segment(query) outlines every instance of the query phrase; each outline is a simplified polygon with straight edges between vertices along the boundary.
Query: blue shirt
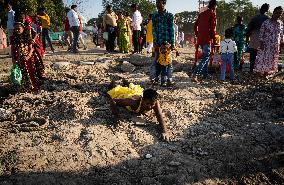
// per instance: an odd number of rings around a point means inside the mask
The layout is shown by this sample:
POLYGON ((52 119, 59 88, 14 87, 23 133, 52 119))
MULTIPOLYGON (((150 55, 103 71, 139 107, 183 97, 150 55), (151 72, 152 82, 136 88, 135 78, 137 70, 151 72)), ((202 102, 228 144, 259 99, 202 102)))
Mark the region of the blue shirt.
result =
POLYGON ((174 23, 174 16, 173 14, 166 11, 162 14, 156 13, 152 16, 152 20, 153 28, 152 26, 153 31, 154 45, 156 45, 161 46, 165 41, 169 43, 173 46, 174 46, 175 42, 174 23))
POLYGON ((11 9, 8 13, 7 27, 8 31, 10 29, 14 29, 14 16, 15 12, 12 10, 11 9))

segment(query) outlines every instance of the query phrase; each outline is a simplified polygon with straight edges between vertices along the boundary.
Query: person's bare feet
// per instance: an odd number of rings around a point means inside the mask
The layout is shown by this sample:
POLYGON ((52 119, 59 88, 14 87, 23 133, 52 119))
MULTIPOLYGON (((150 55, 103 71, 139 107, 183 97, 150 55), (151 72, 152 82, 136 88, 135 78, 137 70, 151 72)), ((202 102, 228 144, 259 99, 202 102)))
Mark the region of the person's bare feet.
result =
POLYGON ((192 82, 199 82, 198 78, 196 77, 198 76, 193 76, 192 78, 192 82))

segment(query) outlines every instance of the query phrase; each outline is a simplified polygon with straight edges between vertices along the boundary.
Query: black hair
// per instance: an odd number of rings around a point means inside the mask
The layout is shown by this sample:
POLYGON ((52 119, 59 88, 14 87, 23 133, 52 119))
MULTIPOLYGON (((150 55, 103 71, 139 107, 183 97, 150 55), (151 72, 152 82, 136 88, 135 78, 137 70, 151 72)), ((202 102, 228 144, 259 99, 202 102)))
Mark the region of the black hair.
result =
POLYGON ((111 5, 107 5, 106 8, 107 10, 112 8, 112 6, 111 5))
POLYGON ((125 16, 127 17, 130 16, 129 12, 125 12, 125 16))
POLYGON ((243 17, 241 16, 237 16, 237 20, 236 18, 237 22, 237 23, 241 23, 243 21, 243 17))
POLYGON ((69 7, 66 7, 65 10, 66 14, 67 13, 71 10, 69 7))
POLYGON ((71 9, 73 9, 77 8, 77 5, 73 5, 72 4, 71 9))
POLYGON ((260 9, 260 13, 264 13, 263 14, 269 11, 269 9, 270 5, 266 3, 262 5, 260 9))
POLYGON ((22 22, 23 20, 26 16, 26 11, 24 10, 18 9, 20 10, 16 11, 14 20, 16 21, 14 22, 22 22))
POLYGON ((138 8, 138 5, 135 3, 131 5, 131 8, 138 8))
POLYGON ((210 9, 217 5, 217 1, 215 0, 210 0, 209 5, 208 4, 209 9, 210 9))
POLYGON ((149 18, 152 19, 153 14, 149 14, 149 18))
POLYGON ((167 0, 158 0, 156 1, 160 1, 165 5, 167 2, 167 0))
POLYGON ((46 10, 47 9, 43 7, 38 10, 41 12, 45 12, 46 10))
POLYGON ((225 30, 225 38, 231 38, 233 36, 233 32, 232 28, 229 28, 225 30))
POLYGON ((279 10, 282 11, 283 11, 283 8, 280 6, 279 6, 275 8, 273 12, 274 13, 279 10))
POLYGON ((146 100, 154 101, 158 100, 159 95, 156 90, 151 89, 147 89, 143 91, 143 99, 146 100))

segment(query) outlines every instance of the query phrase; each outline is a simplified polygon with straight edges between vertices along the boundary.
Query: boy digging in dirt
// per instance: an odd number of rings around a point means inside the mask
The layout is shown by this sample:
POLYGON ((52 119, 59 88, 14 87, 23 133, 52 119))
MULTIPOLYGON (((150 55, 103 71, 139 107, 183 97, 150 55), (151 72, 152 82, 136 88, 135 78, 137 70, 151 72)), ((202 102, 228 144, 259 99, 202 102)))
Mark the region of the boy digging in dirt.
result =
POLYGON ((168 134, 166 122, 165 122, 163 117, 162 112, 158 98, 159 94, 154 90, 153 89, 149 89, 143 90, 139 85, 135 85, 131 83, 124 82, 125 86, 124 87, 119 85, 115 86, 113 83, 112 86, 113 88, 107 92, 110 98, 110 105, 115 121, 116 125, 119 122, 120 118, 118 110, 118 106, 124 107, 130 111, 139 114, 143 114, 154 109, 155 115, 162 129, 162 136, 163 140, 169 141, 169 134, 168 134))

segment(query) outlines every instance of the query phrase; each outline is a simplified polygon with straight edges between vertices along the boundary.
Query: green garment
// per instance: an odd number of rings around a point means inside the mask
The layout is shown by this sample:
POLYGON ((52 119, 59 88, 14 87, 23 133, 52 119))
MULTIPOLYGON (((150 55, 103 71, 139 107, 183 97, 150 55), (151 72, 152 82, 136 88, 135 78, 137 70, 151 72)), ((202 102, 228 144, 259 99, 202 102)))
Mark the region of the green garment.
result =
POLYGON ((128 53, 129 44, 129 40, 128 31, 127 20, 123 18, 124 19, 119 19, 117 23, 118 25, 118 40, 117 40, 119 48, 119 51, 123 53, 128 53))
POLYGON ((235 69, 239 69, 239 66, 240 68, 242 58, 245 45, 245 36, 247 28, 245 25, 241 24, 236 24, 233 28, 234 36, 233 40, 236 42, 237 48, 237 60, 235 62, 235 69))

